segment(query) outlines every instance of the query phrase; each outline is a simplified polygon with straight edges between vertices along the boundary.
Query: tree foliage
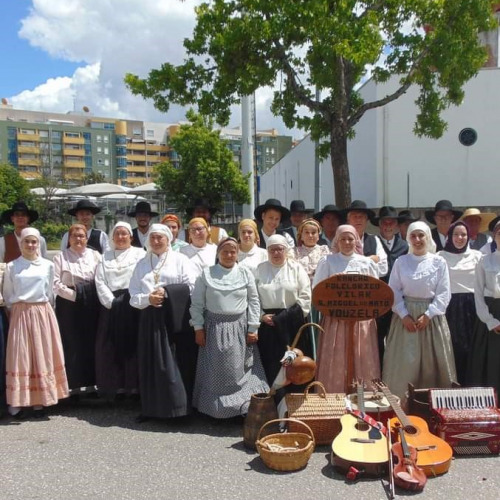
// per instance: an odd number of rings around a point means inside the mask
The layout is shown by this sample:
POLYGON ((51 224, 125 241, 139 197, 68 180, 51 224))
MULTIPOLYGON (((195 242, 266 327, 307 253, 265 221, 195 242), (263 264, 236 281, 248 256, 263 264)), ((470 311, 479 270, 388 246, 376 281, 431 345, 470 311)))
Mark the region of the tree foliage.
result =
POLYGON ((85 174, 82 179, 83 185, 87 185, 91 184, 102 183, 106 182, 106 178, 104 174, 102 172, 98 172, 92 171, 92 172, 85 174))
POLYGON ((486 59, 486 52, 479 42, 478 32, 491 29, 493 21, 491 8, 493 0, 252 0, 211 0, 196 8, 197 22, 192 37, 183 41, 187 54, 184 64, 176 66, 168 62, 150 72, 146 80, 130 74, 124 79, 132 92, 152 99, 159 110, 167 111, 171 103, 185 104, 196 103, 201 114, 214 116, 218 123, 226 124, 230 115, 230 106, 238 102, 238 96, 252 94, 259 86, 278 86, 272 105, 273 113, 282 116, 287 127, 297 126, 311 133, 312 140, 319 140, 321 157, 331 156, 337 205, 346 206, 350 201, 350 185, 347 158, 347 142, 356 124, 368 110, 384 105, 402 96, 412 84, 421 89, 416 103, 419 108, 414 130, 418 135, 439 138, 447 127, 440 113, 449 106, 462 103, 464 83, 474 76, 486 59), (393 75, 398 75, 400 85, 394 92, 375 102, 364 102, 357 89, 370 70, 376 82, 385 82, 393 75), (315 87, 321 91, 321 100, 315 100, 315 87), (304 116, 303 106, 311 112, 304 116))
POLYGON ((181 125, 179 132, 171 139, 169 144, 178 155, 178 165, 168 161, 156 166, 158 177, 156 184, 166 193, 167 201, 175 206, 180 211, 184 211, 198 198, 206 198, 210 201, 212 206, 221 208, 226 194, 230 193, 236 203, 249 203, 249 192, 246 178, 241 172, 225 142, 220 137, 220 133, 212 128, 212 121, 197 114, 190 110, 186 116, 190 123, 185 125, 181 125))
POLYGON ((25 179, 21 177, 18 171, 13 167, 5 163, 0 165, 0 213, 12 207, 13 204, 18 201, 23 201, 29 205, 31 201, 31 195, 28 183, 25 179))

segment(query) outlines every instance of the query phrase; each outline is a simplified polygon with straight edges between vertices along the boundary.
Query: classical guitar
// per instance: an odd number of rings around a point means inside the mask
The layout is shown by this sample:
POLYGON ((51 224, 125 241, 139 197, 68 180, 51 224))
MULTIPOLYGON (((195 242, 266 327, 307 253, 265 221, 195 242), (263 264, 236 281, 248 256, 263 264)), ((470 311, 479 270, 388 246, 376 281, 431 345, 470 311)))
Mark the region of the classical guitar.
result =
POLYGON ((399 434, 398 430, 401 426, 404 430, 404 435, 408 444, 416 449, 417 453, 417 466, 423 469, 427 476, 436 476, 447 472, 451 464, 452 456, 453 452, 449 444, 445 441, 431 433, 425 420, 416 416, 407 416, 401 408, 397 401, 396 397, 392 394, 387 386, 382 382, 374 382, 386 397, 392 406, 396 414, 395 418, 390 419, 391 432, 395 435, 399 434))
MULTIPOLYGON (((370 425, 363 420, 351 414, 344 414, 340 420, 342 429, 332 443, 332 465, 346 473, 352 466, 365 474, 370 475, 383 475, 387 470, 387 465, 389 458, 386 436, 377 428, 370 425)), ((363 384, 358 384, 357 391, 357 395, 358 407, 361 413, 365 413, 363 391, 363 384)))

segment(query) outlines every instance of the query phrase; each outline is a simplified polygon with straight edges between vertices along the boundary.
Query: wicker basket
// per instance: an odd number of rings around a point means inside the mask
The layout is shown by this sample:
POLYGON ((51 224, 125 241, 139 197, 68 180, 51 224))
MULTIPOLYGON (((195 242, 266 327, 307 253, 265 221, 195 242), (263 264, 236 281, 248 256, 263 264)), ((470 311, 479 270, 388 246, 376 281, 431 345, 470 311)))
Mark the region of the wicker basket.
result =
MULTIPOLYGON (((325 388, 321 382, 316 381, 308 385, 303 393, 292 393, 285 396, 289 417, 307 424, 312 429, 317 445, 329 445, 341 430, 340 417, 346 413, 345 402, 345 393, 339 393, 327 394, 325 388), (310 393, 310 389, 315 386, 320 388, 320 393, 310 393)), ((298 428, 295 422, 289 424, 289 431, 297 431, 298 428)))
POLYGON ((286 418, 272 420, 264 424, 261 428, 256 442, 256 446, 262 460, 267 467, 279 471, 293 471, 298 470, 306 466, 311 455, 315 447, 315 440, 312 431, 308 425, 293 419, 286 418), (302 431, 307 430, 307 435, 303 432, 286 432, 270 434, 261 438, 261 434, 265 427, 269 425, 283 422, 293 423, 302 426, 302 431))

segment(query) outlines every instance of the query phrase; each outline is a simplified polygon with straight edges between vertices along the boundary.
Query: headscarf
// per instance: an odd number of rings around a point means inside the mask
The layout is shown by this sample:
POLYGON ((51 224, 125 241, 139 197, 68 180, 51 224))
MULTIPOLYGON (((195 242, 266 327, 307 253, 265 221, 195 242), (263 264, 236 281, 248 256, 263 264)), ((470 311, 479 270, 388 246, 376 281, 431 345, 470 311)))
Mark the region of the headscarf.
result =
POLYGON ((290 248, 288 242, 284 236, 277 234, 275 234, 270 237, 269 238, 267 242, 267 248, 268 248, 274 245, 278 245, 282 246, 286 249, 290 248))
POLYGON ((258 230, 257 225, 254 220, 250 219, 242 219, 238 226, 238 238, 242 228, 245 226, 249 226, 253 230, 255 237, 256 244, 259 245, 260 243, 260 239, 258 230))
POLYGON ((407 237, 406 237, 409 247, 409 253, 413 255, 413 248, 411 243, 410 238, 411 233, 417 230, 424 232, 426 236, 426 251, 429 253, 436 253, 436 245, 432 237, 431 231, 429 226, 425 222, 421 221, 417 221, 410 224, 407 231, 407 237))
POLYGON ((162 218, 161 223, 162 224, 166 224, 167 221, 172 221, 176 223, 179 229, 181 228, 181 222, 179 218, 179 217, 174 214, 167 214, 162 218))
POLYGON ((230 244, 234 245, 237 252, 238 250, 238 242, 235 238, 231 237, 226 237, 219 242, 217 246, 217 252, 216 250, 217 256, 219 253, 225 245, 230 244))
POLYGON ((354 226, 347 224, 343 224, 338 227, 334 238, 331 245, 332 253, 341 253, 340 249, 339 242, 341 236, 345 233, 349 233, 353 235, 355 239, 355 246, 354 253, 361 255, 363 255, 363 250, 360 238, 358 233, 354 226))
POLYGON ((160 223, 156 223, 151 225, 149 230, 147 234, 146 243, 146 248, 148 253, 151 253, 152 251, 150 244, 150 238, 151 234, 155 233, 159 233, 164 235, 168 238, 169 245, 173 238, 172 232, 169 227, 160 223))
POLYGON ((131 237, 133 236, 132 229, 131 225, 127 222, 122 221, 118 221, 113 227, 110 233, 109 242, 109 247, 113 250, 115 250, 115 245, 113 239, 114 234, 115 230, 119 227, 124 227, 129 233, 131 237))
POLYGON ((465 253, 468 249, 469 244, 470 236, 469 230, 466 224, 462 221, 458 221, 450 225, 447 236, 447 240, 443 250, 450 253, 457 254, 465 253), (464 226, 467 234, 467 239, 466 243, 463 248, 460 249, 456 247, 453 241, 453 235, 454 229, 459 226, 464 226))
POLYGON ((31 227, 25 227, 21 232, 20 239, 21 243, 26 237, 33 236, 37 239, 38 243, 37 254, 37 256, 40 256, 40 240, 41 236, 39 231, 35 228, 31 227))
POLYGON ((322 228, 319 222, 316 220, 312 218, 308 218, 303 221, 299 226, 297 232, 297 246, 302 246, 303 244, 302 237, 302 233, 306 225, 311 225, 317 228, 318 230, 318 236, 321 234, 322 228))
POLYGON ((207 238, 206 242, 208 243, 212 243, 211 239, 210 228, 210 227, 207 221, 202 217, 195 217, 190 220, 188 224, 188 243, 191 243, 191 237, 189 229, 193 224, 197 223, 201 224, 206 227, 207 231, 207 238))
POLYGON ((497 245, 495 239, 495 235, 500 229, 500 221, 498 221, 495 225, 492 231, 492 236, 493 240, 491 244, 491 252, 494 253, 497 249, 497 245))

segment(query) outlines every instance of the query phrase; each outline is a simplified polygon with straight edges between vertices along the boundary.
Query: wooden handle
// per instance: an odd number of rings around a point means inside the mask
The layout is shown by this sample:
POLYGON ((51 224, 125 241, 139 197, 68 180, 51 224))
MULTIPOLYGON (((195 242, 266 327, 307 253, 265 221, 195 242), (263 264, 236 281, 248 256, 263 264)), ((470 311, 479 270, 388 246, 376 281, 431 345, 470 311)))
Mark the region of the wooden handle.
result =
POLYGON ((305 324, 300 327, 296 335, 290 348, 292 349, 295 348, 300 338, 302 332, 306 327, 313 326, 317 328, 323 333, 324 333, 324 331, 322 327, 316 323, 311 322, 305 324))
POLYGON ((304 426, 307 430, 309 435, 312 439, 313 444, 315 447, 315 440, 314 435, 310 427, 306 424, 300 420, 293 418, 285 418, 281 419, 274 419, 269 421, 262 425, 262 427, 260 428, 258 436, 256 441, 260 441, 261 434, 264 428, 270 424, 274 423, 287 422, 291 422, 298 423, 304 426))
POLYGON ((317 394, 322 398, 326 399, 326 390, 323 384, 319 381, 312 381, 306 388, 304 392, 305 398, 306 399, 307 399, 311 388, 314 386, 318 386, 321 390, 321 392, 317 394))

